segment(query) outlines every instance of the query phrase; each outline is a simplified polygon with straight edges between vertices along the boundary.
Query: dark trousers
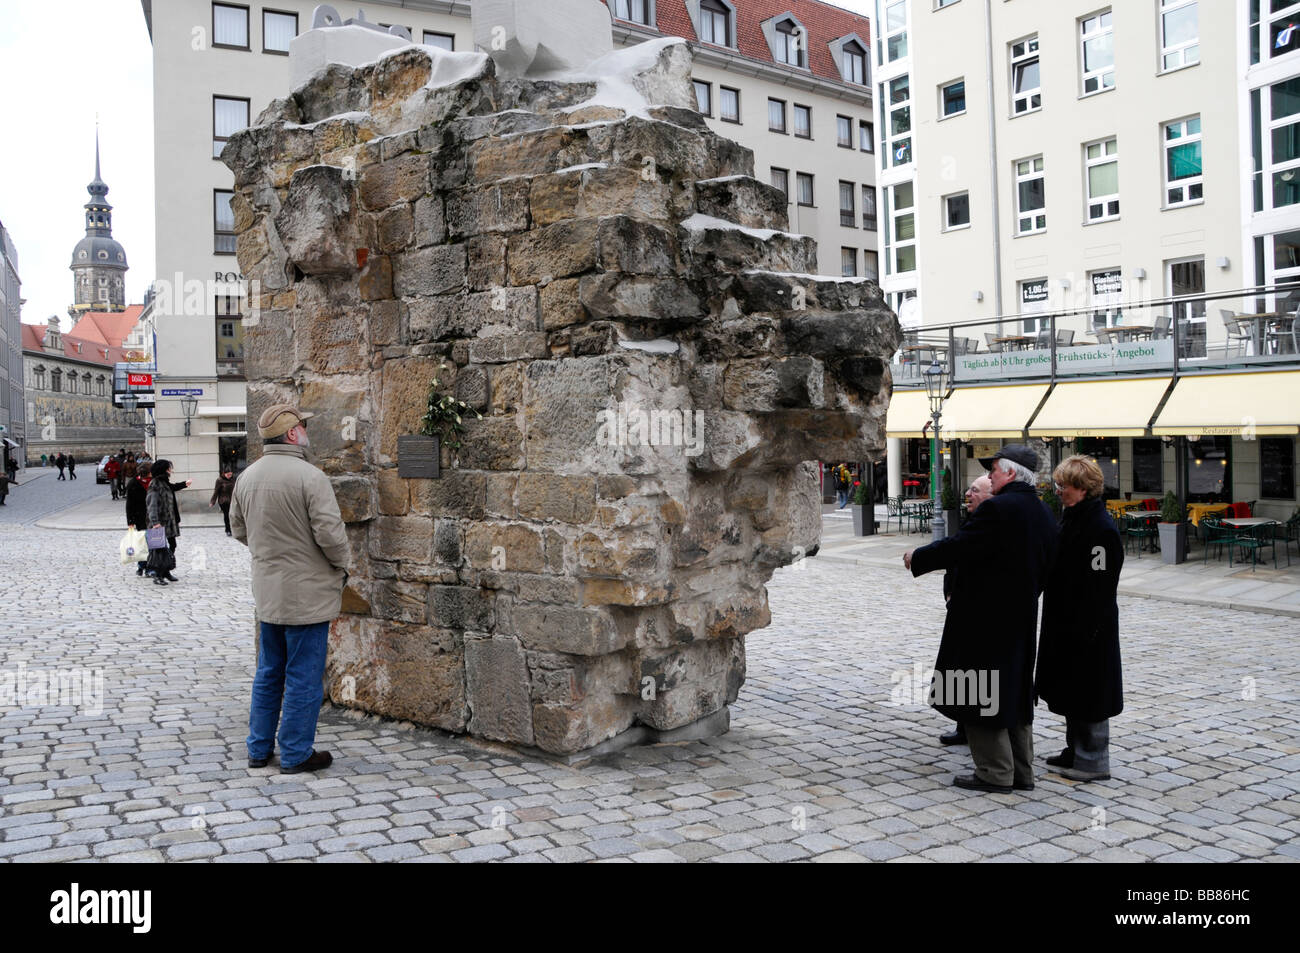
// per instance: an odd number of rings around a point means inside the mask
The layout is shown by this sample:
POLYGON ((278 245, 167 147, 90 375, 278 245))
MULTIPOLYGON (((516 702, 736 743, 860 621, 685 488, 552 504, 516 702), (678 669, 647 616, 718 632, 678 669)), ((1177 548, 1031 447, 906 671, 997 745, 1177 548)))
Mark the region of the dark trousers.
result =
POLYGON ((1073 755, 1073 768, 1089 772, 1109 773, 1109 730, 1108 719, 1097 722, 1088 722, 1066 718, 1066 743, 1073 755))
POLYGON ((975 774, 979 779, 988 783, 1003 786, 1010 786, 1014 783, 1028 784, 1034 782, 1033 763, 1032 724, 1025 724, 1010 728, 986 726, 972 720, 964 725, 975 767, 975 774))
POLYGON ((59 470, 59 476, 56 478, 59 480, 65 480, 65 470, 62 466, 58 468, 59 470))
POLYGON ((230 515, 230 503, 219 504, 222 512, 225 525, 225 532, 229 535, 231 534, 230 515))

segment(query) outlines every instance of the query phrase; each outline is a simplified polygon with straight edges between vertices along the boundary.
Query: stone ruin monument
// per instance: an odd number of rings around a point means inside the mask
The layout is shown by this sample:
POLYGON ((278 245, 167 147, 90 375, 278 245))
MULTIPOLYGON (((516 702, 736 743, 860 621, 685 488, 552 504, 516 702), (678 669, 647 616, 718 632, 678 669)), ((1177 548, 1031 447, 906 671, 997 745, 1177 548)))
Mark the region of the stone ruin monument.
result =
POLYGON ((865 459, 879 455, 899 327, 874 281, 816 276, 815 242, 788 232, 786 195, 753 177, 753 153, 710 131, 694 106, 689 46, 673 38, 613 51, 607 9, 596 0, 475 0, 473 28, 482 52, 447 52, 386 37, 392 48, 348 63, 344 31, 374 31, 360 23, 330 27, 332 48, 307 33, 298 39, 327 60, 229 143, 222 157, 235 174, 238 261, 255 290, 246 348, 249 419, 285 399, 314 412, 311 458, 333 479, 355 560, 330 642, 326 692, 335 704, 566 757, 638 741, 673 740, 723 732, 745 676, 745 634, 770 623, 765 586, 775 569, 816 552, 821 526, 816 460, 865 459), (460 450, 443 445, 438 480, 399 476, 398 437, 418 432, 433 377, 483 416, 468 416, 460 450))

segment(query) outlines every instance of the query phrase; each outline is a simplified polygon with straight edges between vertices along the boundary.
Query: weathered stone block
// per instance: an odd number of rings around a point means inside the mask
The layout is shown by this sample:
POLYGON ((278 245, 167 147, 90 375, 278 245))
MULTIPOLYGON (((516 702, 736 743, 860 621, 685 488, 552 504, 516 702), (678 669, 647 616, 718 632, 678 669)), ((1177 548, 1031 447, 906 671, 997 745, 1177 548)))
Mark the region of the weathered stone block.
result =
POLYGON ((570 523, 586 523, 594 516, 596 484, 594 476, 569 477, 546 473, 524 472, 519 475, 515 493, 515 507, 521 517, 536 520, 551 520, 570 523))
POLYGON ((447 199, 447 219, 450 236, 454 239, 490 232, 510 233, 527 229, 529 225, 529 182, 525 179, 517 179, 477 189, 454 192, 447 199))
POLYGON ((528 674, 524 653, 517 640, 506 636, 467 638, 465 644, 465 662, 468 703, 471 713, 468 730, 481 737, 531 746, 534 741, 528 674))
POLYGON ((526 285, 565 277, 594 269, 597 264, 599 223, 590 219, 561 222, 509 237, 507 254, 509 282, 514 285, 526 285))
POLYGON ((430 156, 422 154, 406 155, 370 166, 363 171, 359 178, 359 193, 363 207, 370 210, 382 210, 401 202, 412 202, 425 196, 430 190, 430 156))
POLYGON ((601 655, 621 650, 626 642, 607 613, 599 609, 588 608, 525 605, 514 607, 512 614, 513 625, 522 645, 531 650, 554 652, 577 655, 601 655))
POLYGON ((544 571, 543 538, 538 530, 523 524, 475 523, 467 530, 465 550, 469 565, 478 569, 490 569, 500 572, 538 573, 544 571))
POLYGON ((400 254, 394 257, 394 289, 398 297, 417 295, 437 295, 461 290, 465 287, 466 271, 466 253, 464 245, 441 245, 400 254))

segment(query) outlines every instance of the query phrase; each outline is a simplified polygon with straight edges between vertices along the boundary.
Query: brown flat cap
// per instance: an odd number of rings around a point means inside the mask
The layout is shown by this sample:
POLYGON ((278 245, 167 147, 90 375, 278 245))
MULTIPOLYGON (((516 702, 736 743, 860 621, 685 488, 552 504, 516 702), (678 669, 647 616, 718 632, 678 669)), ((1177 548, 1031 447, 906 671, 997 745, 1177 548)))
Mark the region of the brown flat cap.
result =
POLYGON ((301 412, 291 404, 277 404, 267 408, 260 417, 258 423, 258 432, 261 438, 268 439, 279 437, 314 415, 309 412, 301 412))

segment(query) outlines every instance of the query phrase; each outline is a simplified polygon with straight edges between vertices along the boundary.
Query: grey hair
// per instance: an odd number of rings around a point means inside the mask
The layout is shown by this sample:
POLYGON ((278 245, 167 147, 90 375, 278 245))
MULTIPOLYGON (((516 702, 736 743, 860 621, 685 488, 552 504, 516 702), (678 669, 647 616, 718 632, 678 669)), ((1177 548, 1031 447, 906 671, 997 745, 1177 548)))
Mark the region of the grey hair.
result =
POLYGON ((1000 458, 995 461, 995 465, 1004 472, 1012 475, 1012 482, 1023 482, 1032 486, 1036 484, 1036 474, 1024 466, 1006 458, 1000 458))

